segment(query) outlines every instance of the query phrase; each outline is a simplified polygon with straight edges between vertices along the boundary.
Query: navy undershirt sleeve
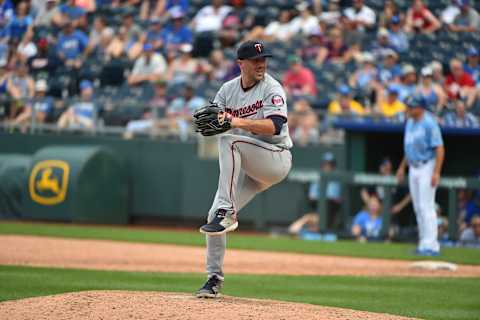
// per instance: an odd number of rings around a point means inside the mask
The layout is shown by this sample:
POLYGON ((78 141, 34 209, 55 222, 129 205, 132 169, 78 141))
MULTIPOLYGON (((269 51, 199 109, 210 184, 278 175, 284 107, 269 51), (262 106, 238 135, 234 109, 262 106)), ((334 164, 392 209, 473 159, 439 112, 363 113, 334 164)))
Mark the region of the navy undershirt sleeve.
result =
POLYGON ((273 115, 268 117, 270 119, 271 119, 275 127, 275 134, 273 135, 279 135, 281 131, 284 124, 285 122, 286 124, 287 120, 285 117, 278 115, 273 115))

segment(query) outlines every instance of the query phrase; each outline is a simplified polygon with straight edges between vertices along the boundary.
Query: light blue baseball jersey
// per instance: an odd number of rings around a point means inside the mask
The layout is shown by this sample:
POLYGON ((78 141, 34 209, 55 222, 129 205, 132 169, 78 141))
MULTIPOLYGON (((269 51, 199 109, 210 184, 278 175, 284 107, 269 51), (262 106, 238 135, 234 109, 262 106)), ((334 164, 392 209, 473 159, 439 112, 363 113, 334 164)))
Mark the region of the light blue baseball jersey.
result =
MULTIPOLYGON (((341 186, 339 182, 337 181, 330 181, 327 183, 326 190, 326 198, 330 200, 340 200, 341 198, 341 186)), ((319 184, 318 182, 314 182, 310 184, 308 195, 310 199, 318 199, 319 195, 319 184)))
POLYGON ((424 115, 421 120, 416 121, 411 118, 408 119, 406 124, 404 136, 404 149, 406 158, 410 164, 427 161, 435 157, 435 148, 439 146, 443 145, 443 141, 439 125, 434 117, 429 112, 425 111, 424 115))

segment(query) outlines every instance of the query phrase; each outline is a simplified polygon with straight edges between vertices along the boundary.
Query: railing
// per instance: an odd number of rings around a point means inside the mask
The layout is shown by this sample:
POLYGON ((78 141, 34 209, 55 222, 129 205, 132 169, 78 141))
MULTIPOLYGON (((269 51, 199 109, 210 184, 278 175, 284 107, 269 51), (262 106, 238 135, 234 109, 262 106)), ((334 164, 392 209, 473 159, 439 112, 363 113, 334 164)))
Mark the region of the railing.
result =
MULTIPOLYGON (((325 232, 327 220, 327 201, 325 192, 329 181, 337 181, 348 186, 381 186, 385 188, 383 203, 382 235, 385 237, 388 233, 390 226, 392 199, 391 189, 400 186, 407 186, 406 182, 399 184, 394 176, 386 176, 375 174, 363 173, 341 172, 324 173, 318 170, 300 169, 293 169, 288 176, 288 180, 303 183, 319 182, 318 212, 320 219, 320 230, 325 232)), ((442 177, 438 187, 448 189, 448 229, 449 239, 456 239, 458 230, 457 209, 457 200, 456 193, 457 189, 480 189, 480 179, 471 177, 442 177)), ((350 206, 350 198, 348 188, 343 188, 343 197, 346 201, 342 201, 344 222, 351 213, 350 206)))

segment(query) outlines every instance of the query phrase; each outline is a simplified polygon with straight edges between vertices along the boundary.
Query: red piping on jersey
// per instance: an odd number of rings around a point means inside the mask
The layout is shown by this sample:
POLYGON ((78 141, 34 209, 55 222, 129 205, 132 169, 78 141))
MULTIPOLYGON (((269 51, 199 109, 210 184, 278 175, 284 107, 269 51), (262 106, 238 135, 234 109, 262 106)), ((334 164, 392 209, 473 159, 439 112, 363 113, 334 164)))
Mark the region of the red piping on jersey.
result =
POLYGON ((234 153, 233 149, 236 143, 244 143, 259 147, 266 150, 274 152, 282 152, 287 149, 284 149, 276 150, 265 147, 254 143, 240 140, 237 140, 233 141, 231 146, 232 164, 233 164, 232 169, 231 181, 230 186, 229 196, 233 207, 234 213, 236 215, 236 211, 232 197, 233 185, 233 181, 235 169, 235 162, 234 153))

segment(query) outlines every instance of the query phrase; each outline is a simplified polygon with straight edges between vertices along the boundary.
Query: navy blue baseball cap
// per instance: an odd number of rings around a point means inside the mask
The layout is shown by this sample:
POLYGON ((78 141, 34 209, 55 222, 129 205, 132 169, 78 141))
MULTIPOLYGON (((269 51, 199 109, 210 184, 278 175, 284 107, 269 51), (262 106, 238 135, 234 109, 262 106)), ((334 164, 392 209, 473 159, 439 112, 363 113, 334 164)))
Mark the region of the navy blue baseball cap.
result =
POLYGON ((468 49, 467 55, 468 57, 479 56, 479 53, 477 49, 473 47, 472 47, 468 49))
POLYGON ((410 108, 419 108, 428 109, 428 104, 426 100, 423 96, 416 94, 412 96, 410 96, 405 100, 405 104, 410 108))
POLYGON ((272 57, 272 55, 265 46, 263 42, 255 40, 250 40, 252 41, 246 41, 241 44, 237 51, 237 58, 241 60, 248 59, 254 59, 264 57, 272 57))

